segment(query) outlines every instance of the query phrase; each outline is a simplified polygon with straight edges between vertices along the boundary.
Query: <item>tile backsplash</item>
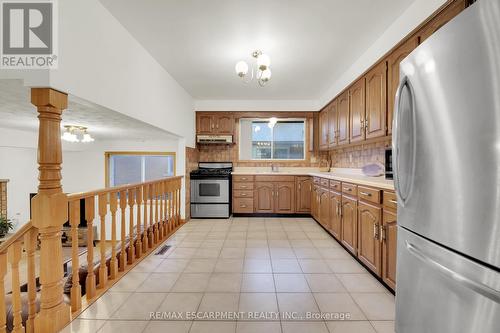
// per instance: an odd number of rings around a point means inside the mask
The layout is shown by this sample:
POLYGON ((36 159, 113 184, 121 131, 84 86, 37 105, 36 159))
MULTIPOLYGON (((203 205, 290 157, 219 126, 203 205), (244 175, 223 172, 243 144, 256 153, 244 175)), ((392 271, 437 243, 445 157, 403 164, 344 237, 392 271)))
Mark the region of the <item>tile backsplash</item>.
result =
POLYGON ((388 139, 388 140, 380 142, 359 145, 357 146, 343 148, 332 151, 329 152, 329 157, 331 161, 331 166, 338 168, 361 168, 366 164, 378 162, 379 163, 384 164, 385 160, 385 149, 390 146, 392 140, 388 139))

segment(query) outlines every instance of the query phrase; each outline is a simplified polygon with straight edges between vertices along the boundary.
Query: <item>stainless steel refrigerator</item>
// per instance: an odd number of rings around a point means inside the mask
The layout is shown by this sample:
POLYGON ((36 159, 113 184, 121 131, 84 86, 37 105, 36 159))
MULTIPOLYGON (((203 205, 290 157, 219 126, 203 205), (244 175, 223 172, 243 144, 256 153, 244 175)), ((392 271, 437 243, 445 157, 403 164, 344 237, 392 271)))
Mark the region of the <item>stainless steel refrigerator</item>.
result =
POLYGON ((398 201, 398 236, 396 310, 396 333, 500 333, 500 0, 478 0, 413 51, 400 65, 400 86, 397 94, 393 136, 393 157, 394 177, 398 201))

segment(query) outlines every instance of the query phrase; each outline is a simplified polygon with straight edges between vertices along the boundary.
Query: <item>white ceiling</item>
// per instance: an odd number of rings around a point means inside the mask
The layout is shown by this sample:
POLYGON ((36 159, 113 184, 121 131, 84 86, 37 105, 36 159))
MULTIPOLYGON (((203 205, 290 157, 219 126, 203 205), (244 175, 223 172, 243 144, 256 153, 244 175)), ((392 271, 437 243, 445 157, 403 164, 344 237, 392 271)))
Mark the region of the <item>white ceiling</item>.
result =
MULTIPOLYGON (((68 103, 68 109, 63 112, 62 121, 62 125, 69 125, 84 126, 88 128, 90 134, 97 140, 140 140, 171 139, 177 137, 163 130, 122 114, 78 98, 70 95, 68 103)), ((0 127, 29 131, 38 131, 38 122, 36 109, 30 102, 30 88, 23 85, 22 80, 0 80, 0 127)))
POLYGON ((253 100, 317 99, 385 30, 414 0, 196 0, 161 1, 155 0, 100 0, 127 29, 194 98, 200 100, 229 100, 238 99, 253 100), (234 73, 234 64, 241 59, 251 62, 250 52, 260 48, 271 57, 272 81, 263 89, 253 83, 246 87, 234 73))

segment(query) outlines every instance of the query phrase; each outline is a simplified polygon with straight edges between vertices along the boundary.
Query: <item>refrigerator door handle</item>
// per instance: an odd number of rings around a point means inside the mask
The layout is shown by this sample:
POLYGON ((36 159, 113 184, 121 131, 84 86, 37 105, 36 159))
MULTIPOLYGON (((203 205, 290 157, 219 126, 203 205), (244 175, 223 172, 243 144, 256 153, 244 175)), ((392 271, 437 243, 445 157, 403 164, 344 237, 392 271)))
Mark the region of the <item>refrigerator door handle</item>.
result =
POLYGON ((413 88, 407 76, 404 76, 401 81, 396 93, 395 102, 392 139, 393 161, 393 168, 394 182, 397 198, 398 196, 398 202, 403 207, 405 206, 406 202, 409 198, 413 188, 413 180, 415 172, 415 163, 416 143, 415 132, 416 128, 415 105, 415 96, 413 88), (411 162, 409 176, 409 187, 406 188, 406 192, 402 190, 401 185, 399 160, 400 156, 401 119, 402 107, 401 103, 404 89, 408 90, 410 96, 410 100, 409 104, 411 112, 410 116, 411 122, 410 126, 411 128, 411 139, 412 147, 410 154, 411 162))
POLYGON ((439 272, 444 276, 455 281, 476 292, 494 301, 495 302, 500 303, 500 291, 493 288, 481 282, 475 281, 463 275, 440 263, 436 260, 422 251, 416 246, 412 244, 406 239, 405 244, 408 251, 410 253, 432 268, 439 272))

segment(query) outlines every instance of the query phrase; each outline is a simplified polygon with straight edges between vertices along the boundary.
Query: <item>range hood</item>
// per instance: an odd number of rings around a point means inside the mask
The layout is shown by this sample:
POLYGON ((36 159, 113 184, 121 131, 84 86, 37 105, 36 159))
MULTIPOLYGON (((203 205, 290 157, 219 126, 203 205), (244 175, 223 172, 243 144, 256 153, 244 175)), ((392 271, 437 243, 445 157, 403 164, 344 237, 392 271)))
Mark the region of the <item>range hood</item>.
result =
POLYGON ((233 143, 233 139, 232 135, 197 135, 196 140, 197 143, 204 144, 231 144, 233 143))

